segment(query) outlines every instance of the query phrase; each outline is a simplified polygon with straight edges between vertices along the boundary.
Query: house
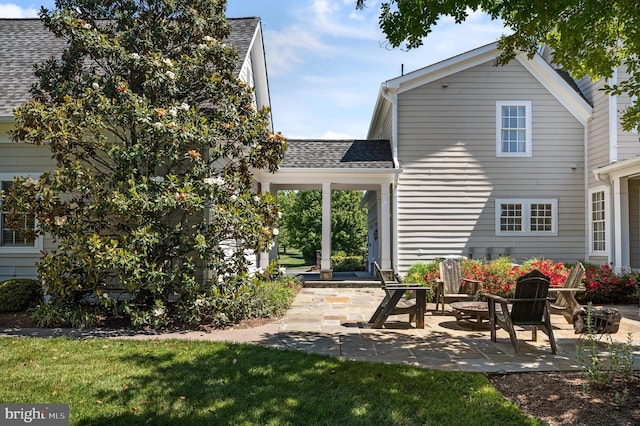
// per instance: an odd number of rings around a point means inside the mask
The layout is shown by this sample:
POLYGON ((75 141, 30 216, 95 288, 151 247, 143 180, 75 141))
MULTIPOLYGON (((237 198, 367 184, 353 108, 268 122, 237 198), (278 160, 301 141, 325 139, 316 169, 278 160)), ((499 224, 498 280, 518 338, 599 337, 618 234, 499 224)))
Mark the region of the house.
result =
MULTIPOLYGON (((332 189, 367 189, 364 205, 369 211, 369 264, 378 261, 384 269, 405 273, 413 264, 451 255, 486 260, 509 254, 516 262, 539 256, 567 262, 613 263, 617 270, 640 267, 640 152, 637 133, 622 131, 618 116, 631 101, 628 97, 608 95, 601 90, 605 81, 575 80, 553 66, 550 52, 544 47, 532 60, 522 53, 505 66, 494 66, 499 53, 496 42, 382 83, 368 133, 368 143, 389 144, 384 166, 357 168, 347 166, 349 146, 364 141, 341 141, 342 148, 336 148, 333 141, 293 141, 277 176, 258 175, 264 190, 317 188, 323 191, 322 273, 330 278, 330 199, 332 189)), ((623 77, 620 69, 614 78, 623 77)), ((367 164, 364 156, 360 165, 367 164)))
MULTIPOLYGON (((11 183, 14 176, 36 176, 55 167, 48 148, 26 144, 16 144, 11 141, 8 133, 14 126, 13 110, 29 99, 29 89, 34 81, 33 72, 33 64, 42 62, 52 56, 59 56, 65 44, 64 40, 57 39, 45 29, 39 19, 0 19, 0 111, 0 184, 4 187, 11 183)), ((270 106, 269 92, 265 57, 260 19, 255 17, 228 20, 233 28, 229 40, 236 48, 240 57, 235 70, 239 78, 254 88, 255 107, 270 106)), ((40 256, 41 250, 49 247, 51 243, 46 237, 33 240, 23 238, 5 226, 3 213, 0 217, 0 281, 12 277, 34 277, 38 274, 35 265, 40 256)))
MULTIPOLYGON (((506 66, 494 66, 499 50, 495 42, 382 83, 366 140, 292 140, 277 174, 256 171, 257 191, 272 192, 283 189, 319 189, 323 193, 321 277, 331 279, 331 191, 342 189, 367 190, 364 205, 369 210, 369 264, 377 260, 384 269, 405 273, 413 264, 449 255, 486 259, 509 254, 516 262, 536 256, 571 262, 585 260, 596 263, 612 263, 617 270, 640 267, 640 146, 637 133, 622 131, 618 117, 632 99, 603 93, 604 81, 574 80, 553 66, 551 53, 543 47, 533 59, 520 54, 506 66)), ((11 110, 27 99, 33 64, 62 49, 60 43, 43 30, 38 20, 0 20, 0 123, 0 181, 9 181, 14 175, 36 174, 53 166, 48 155, 38 147, 10 144, 6 132, 13 126, 11 110)), ((231 40, 240 53, 237 75, 255 87, 257 106, 269 105, 269 91, 259 18, 230 19, 233 29, 231 40)), ((19 241, 11 231, 3 229, 0 245, 0 279, 16 276, 35 276, 35 260, 47 241, 19 241)), ((267 266, 274 253, 261 253, 256 260, 260 266, 267 266)), ((612 79, 625 78, 624 69, 619 69, 612 79)))
MULTIPOLYGON (((629 97, 608 95, 601 90, 605 82, 586 79, 576 82, 552 65, 550 52, 543 48, 532 60, 521 54, 505 66, 493 66, 499 53, 494 43, 384 82, 380 90, 367 137, 390 140, 397 178, 389 193, 389 202, 392 206, 391 264, 382 259, 383 267, 405 272, 412 264, 446 255, 459 255, 486 260, 507 254, 517 261, 533 257, 543 257, 570 262, 581 260, 598 263, 612 263, 617 270, 640 267, 640 147, 637 133, 622 131, 618 117, 630 101, 629 97)), ((371 198, 369 205, 372 224, 379 223, 377 200, 371 198)), ((622 69, 613 78, 622 78, 622 69)))

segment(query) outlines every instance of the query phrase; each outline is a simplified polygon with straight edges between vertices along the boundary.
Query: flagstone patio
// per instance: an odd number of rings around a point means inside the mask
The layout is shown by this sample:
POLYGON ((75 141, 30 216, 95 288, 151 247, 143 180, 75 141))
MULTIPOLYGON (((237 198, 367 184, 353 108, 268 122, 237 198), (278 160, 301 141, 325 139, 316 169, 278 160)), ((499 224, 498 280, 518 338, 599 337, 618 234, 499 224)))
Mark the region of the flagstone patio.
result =
MULTIPOLYGON (((579 366, 576 361, 576 348, 583 335, 575 335, 572 326, 560 315, 551 315, 558 347, 558 354, 553 356, 546 334, 538 332, 538 342, 531 341, 531 332, 525 329, 518 332, 521 355, 516 355, 506 332, 498 329, 497 342, 491 342, 488 330, 470 330, 459 325, 451 312, 442 315, 434 310, 435 304, 428 304, 424 329, 418 329, 408 323, 408 315, 390 317, 383 329, 372 329, 367 321, 385 295, 380 288, 303 288, 286 314, 280 321, 279 338, 287 347, 350 359, 389 362, 403 362, 435 369, 489 372, 500 372, 578 370, 579 366)), ((630 333, 634 352, 634 364, 636 369, 640 369, 640 324, 639 309, 637 305, 617 306, 623 316, 619 331, 611 336, 613 342, 627 342, 630 333)), ((601 347, 605 350, 607 338, 606 334, 601 341, 601 347)))

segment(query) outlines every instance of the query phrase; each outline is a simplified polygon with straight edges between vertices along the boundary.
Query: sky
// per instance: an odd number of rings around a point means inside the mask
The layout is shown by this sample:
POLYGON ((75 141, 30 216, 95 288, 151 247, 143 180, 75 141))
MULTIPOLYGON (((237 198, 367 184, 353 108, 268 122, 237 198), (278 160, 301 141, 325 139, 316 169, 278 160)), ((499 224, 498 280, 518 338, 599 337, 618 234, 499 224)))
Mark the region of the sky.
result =
MULTIPOLYGON (((420 48, 407 51, 390 47, 378 25, 380 0, 368 0, 365 11, 355 11, 356 0, 228 0, 227 17, 260 17, 262 22, 274 128, 288 138, 319 139, 365 139, 381 85, 385 81, 415 70, 495 41, 506 31, 500 21, 493 21, 485 14, 472 12, 465 23, 457 25, 450 19, 441 20, 420 48)), ((0 0, 0 18, 17 18, 36 17, 40 6, 53 9, 55 0, 0 0)))

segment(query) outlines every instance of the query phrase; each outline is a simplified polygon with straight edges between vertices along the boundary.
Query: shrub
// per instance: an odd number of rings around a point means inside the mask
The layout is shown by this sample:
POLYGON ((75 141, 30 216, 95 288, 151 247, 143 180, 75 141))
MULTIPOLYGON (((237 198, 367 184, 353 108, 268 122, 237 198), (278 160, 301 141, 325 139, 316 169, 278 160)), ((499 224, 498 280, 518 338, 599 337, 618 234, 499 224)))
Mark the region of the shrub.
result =
POLYGON ((365 261, 363 256, 342 254, 338 254, 331 257, 332 263, 332 267, 333 271, 337 272, 352 271, 365 271, 366 269, 365 261))
POLYGON ((478 260, 463 260, 461 263, 462 274, 467 278, 477 280, 483 282, 480 291, 499 295, 505 297, 511 297, 514 291, 517 278, 522 273, 513 264, 510 257, 504 256, 496 259, 488 263, 478 260))
MULTIPOLYGON (((554 262, 548 259, 536 258, 530 259, 519 265, 514 265, 509 257, 501 257, 487 263, 481 260, 461 259, 461 271, 464 277, 477 280, 483 282, 482 292, 496 294, 508 298, 513 297, 516 282, 519 277, 536 268, 546 275, 550 277, 551 286, 561 286, 566 278, 569 265, 562 262, 554 262)), ((585 292, 576 295, 576 299, 582 303, 636 303, 640 294, 640 274, 636 272, 617 274, 611 269, 610 265, 599 265, 584 263, 585 269, 585 292)), ((423 277, 426 282, 434 284, 439 276, 438 262, 433 262, 423 277)))
POLYGON ((518 268, 523 274, 529 272, 535 268, 550 278, 550 286, 562 286, 567 276, 568 271, 563 262, 554 262, 548 259, 535 258, 526 261, 518 268))
MULTIPOLYGON (((144 316, 141 320, 140 325, 145 325, 144 321, 151 322, 154 327, 163 326, 162 321, 173 320, 174 313, 180 325, 207 325, 216 328, 221 328, 238 322, 243 319, 253 317, 256 291, 256 279, 245 275, 230 276, 230 277, 203 290, 200 294, 196 293, 188 299, 182 300, 177 307, 177 312, 173 312, 174 308, 170 305, 159 304, 153 308, 143 312, 144 316)), ((132 318, 132 323, 136 326, 135 318, 132 318)))
POLYGON ((404 283, 413 283, 424 284, 424 283, 432 285, 435 284, 435 279, 439 273, 439 264, 437 261, 433 261, 429 263, 417 263, 411 266, 403 280, 404 283))
POLYGON ((57 302, 51 301, 50 303, 39 305, 33 309, 30 316, 35 321, 37 326, 46 328, 57 327, 67 327, 70 325, 67 312, 68 312, 68 308, 57 302))
POLYGON ((290 277, 281 277, 271 281, 260 281, 257 286, 254 317, 279 317, 283 315, 291 304, 301 286, 300 280, 290 277))
MULTIPOLYGON (((204 325, 216 328, 222 328, 239 322, 244 319, 277 317, 282 315, 290 305, 301 285, 300 280, 285 275, 284 268, 279 268, 274 263, 264 271, 259 271, 254 277, 244 276, 234 276, 216 285, 205 293, 201 294, 189 303, 181 303, 176 314, 180 325, 204 325)), ((146 314, 146 321, 159 321, 163 319, 171 319, 174 314, 172 306, 168 306, 165 311, 162 306, 146 314)))
POLYGON ((428 278, 438 275, 438 266, 439 264, 436 260, 427 264, 423 263, 417 263, 411 266, 406 275, 402 280, 403 283, 426 285, 427 288, 426 293, 426 301, 433 301, 435 294, 435 278, 428 278))
POLYGON ((71 327, 81 329, 85 329, 93 327, 97 324, 98 320, 94 307, 84 304, 80 304, 72 306, 59 300, 53 300, 48 303, 41 304, 31 311, 30 317, 35 321, 38 327, 52 328, 55 327, 71 327))
POLYGON ((42 301, 42 287, 38 281, 32 279, 22 278, 10 279, 0 283, 0 312, 8 312, 21 311, 35 306, 42 301))
POLYGON ((633 272, 620 274, 616 274, 608 264, 603 265, 585 264, 585 284, 586 292, 576 295, 576 299, 582 303, 633 303, 637 302, 636 290, 640 280, 640 274, 633 272))

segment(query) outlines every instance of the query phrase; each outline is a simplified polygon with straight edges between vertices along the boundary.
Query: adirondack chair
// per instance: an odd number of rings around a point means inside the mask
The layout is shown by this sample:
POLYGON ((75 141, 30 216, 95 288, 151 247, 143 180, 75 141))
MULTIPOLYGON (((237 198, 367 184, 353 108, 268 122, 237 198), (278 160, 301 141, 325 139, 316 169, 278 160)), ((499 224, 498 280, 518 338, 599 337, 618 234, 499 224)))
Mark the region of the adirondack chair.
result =
MULTIPOLYGON (((550 313, 563 315, 569 324, 573 324, 575 313, 583 309, 574 296, 576 292, 570 291, 572 292, 558 292, 555 301, 550 302, 550 313)), ((585 268, 581 262, 578 262, 570 269, 562 286, 564 288, 578 288, 581 286, 582 278, 585 272, 585 268)))
POLYGON ((518 355, 520 351, 514 326, 532 326, 532 340, 536 342, 538 326, 548 336, 553 354, 558 353, 549 314, 550 299, 548 298, 549 278, 536 269, 519 278, 516 284, 515 297, 511 299, 506 299, 497 295, 485 294, 488 298, 489 316, 491 331, 491 340, 496 342, 496 328, 501 327, 509 333, 511 342, 518 355), (500 309, 496 309, 496 304, 500 304, 500 309), (512 304, 509 311, 508 304, 512 304))
POLYGON ((390 315, 394 315, 409 314, 409 322, 412 322, 416 319, 417 309, 416 299, 402 297, 388 314, 383 315, 385 309, 394 297, 394 292, 400 288, 404 294, 404 289, 408 287, 397 282, 391 283, 386 281, 378 264, 374 261, 374 269, 376 274, 380 281, 382 289, 385 291, 385 296, 383 300, 379 305, 377 309, 368 322, 374 324, 374 328, 381 327, 386 319, 390 315))
POLYGON ((449 302, 456 301, 474 300, 478 292, 481 281, 473 280, 462 277, 459 261, 451 258, 445 258, 440 264, 440 279, 437 284, 435 297, 436 301, 436 305, 435 310, 438 311, 438 307, 441 303, 441 312, 444 316, 444 305, 449 302))

